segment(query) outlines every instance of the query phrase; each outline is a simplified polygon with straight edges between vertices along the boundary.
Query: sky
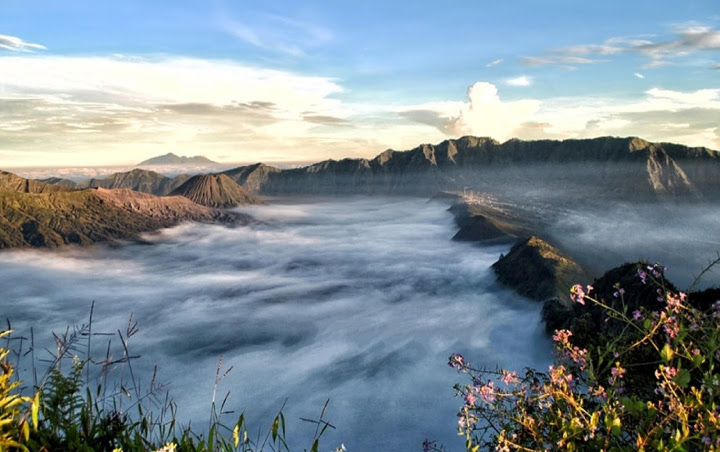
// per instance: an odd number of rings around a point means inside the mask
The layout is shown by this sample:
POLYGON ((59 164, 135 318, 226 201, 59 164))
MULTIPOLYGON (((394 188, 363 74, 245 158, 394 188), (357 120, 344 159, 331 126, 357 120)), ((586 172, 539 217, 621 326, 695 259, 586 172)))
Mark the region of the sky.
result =
POLYGON ((202 155, 223 163, 305 162, 352 157, 372 157, 388 148, 400 150, 466 135, 489 136, 501 142, 511 139, 560 139, 605 136, 629 136, 720 149, 720 5, 717 0, 580 2, 568 0, 486 2, 470 1, 297 1, 211 0, 95 1, 0 0, 0 168, 27 166, 125 165, 170 152, 180 155, 202 155))

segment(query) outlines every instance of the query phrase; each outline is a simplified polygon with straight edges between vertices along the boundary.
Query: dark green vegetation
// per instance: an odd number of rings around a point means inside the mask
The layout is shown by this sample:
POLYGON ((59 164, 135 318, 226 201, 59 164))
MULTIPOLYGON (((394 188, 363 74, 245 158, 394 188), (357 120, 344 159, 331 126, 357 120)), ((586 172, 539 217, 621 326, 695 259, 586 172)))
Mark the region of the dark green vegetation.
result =
MULTIPOLYGON (((129 344, 139 329, 131 316, 125 331, 118 330, 116 338, 121 345, 116 356, 111 355, 112 341, 105 342, 109 334, 94 332, 91 307, 90 323, 69 328, 63 333, 52 333, 58 348, 44 363, 49 363, 43 374, 36 361, 31 364, 33 381, 24 381, 14 372, 24 359, 35 359, 35 349, 22 354, 25 338, 11 336, 12 330, 0 331, 3 342, 0 349, 0 450, 108 452, 121 450, 166 452, 185 451, 231 451, 254 452, 265 450, 289 452, 285 419, 282 409, 265 430, 250 430, 243 413, 239 415, 223 410, 230 392, 220 401, 218 391, 220 383, 233 368, 223 369, 221 356, 216 371, 213 393, 209 403, 210 411, 209 426, 205 429, 179 423, 176 418, 177 407, 164 385, 153 377, 147 385, 135 379, 131 363, 140 357, 130 353, 129 344), (92 338, 103 335, 104 357, 93 356, 91 352, 92 338)), ((317 419, 305 420, 315 432, 307 451, 318 452, 321 436, 331 425, 323 419, 327 402, 317 419)))

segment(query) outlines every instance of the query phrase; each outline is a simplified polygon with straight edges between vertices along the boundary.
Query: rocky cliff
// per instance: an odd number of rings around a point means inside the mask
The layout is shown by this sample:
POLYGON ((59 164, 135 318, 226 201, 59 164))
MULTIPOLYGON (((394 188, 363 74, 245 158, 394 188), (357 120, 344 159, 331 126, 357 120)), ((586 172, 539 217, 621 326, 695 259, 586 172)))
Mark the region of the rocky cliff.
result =
POLYGON ((553 299, 562 304, 569 304, 569 298, 570 288, 576 283, 589 280, 588 274, 573 259, 538 237, 532 236, 526 239, 518 241, 506 255, 502 256, 492 267, 496 274, 498 281, 516 290, 520 295, 537 300, 542 301, 553 299))
POLYGON ((540 191, 601 197, 621 197, 637 199, 710 196, 717 197, 720 175, 720 159, 717 152, 702 148, 690 148, 673 144, 651 143, 635 137, 625 138, 605 137, 593 139, 554 141, 550 140, 525 141, 514 139, 503 143, 487 138, 463 137, 456 140, 446 140, 436 145, 424 144, 408 151, 388 150, 371 159, 328 160, 307 167, 267 173, 256 185, 260 192, 268 194, 291 194, 295 193, 336 194, 360 193, 432 195, 440 190, 461 190, 465 188, 484 191, 502 190, 508 194, 526 195, 540 191))
POLYGON ((281 170, 277 168, 260 163, 257 164, 235 168, 222 173, 229 177, 239 185, 249 191, 256 193, 258 193, 266 183, 271 174, 276 174, 281 172, 281 170))

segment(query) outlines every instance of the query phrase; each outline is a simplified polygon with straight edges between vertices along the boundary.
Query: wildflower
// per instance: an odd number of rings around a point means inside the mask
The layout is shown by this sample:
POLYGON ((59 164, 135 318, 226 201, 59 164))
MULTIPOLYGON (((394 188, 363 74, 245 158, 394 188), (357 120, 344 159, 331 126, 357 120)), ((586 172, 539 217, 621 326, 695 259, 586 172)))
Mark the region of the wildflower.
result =
POLYGON ((575 284, 571 289, 571 295, 570 297, 572 301, 578 303, 582 305, 585 305, 584 296, 585 298, 585 292, 582 286, 578 284, 575 284))
POLYGON ((514 384, 518 382, 518 376, 516 372, 515 371, 509 372, 507 371, 503 371, 503 376, 501 377, 501 381, 507 385, 514 384))
MULTIPOLYGON (((331 452, 345 452, 346 450, 346 449, 343 442, 340 446, 339 446, 334 450, 331 452)), ((430 450, 432 449, 427 449, 430 450)))
POLYGON ((620 362, 616 362, 616 364, 611 370, 611 377, 607 381, 611 384, 609 385, 614 385, 618 379, 622 379, 626 373, 625 369, 621 367, 620 362))
POLYGON ((167 444, 163 447, 155 451, 156 452, 175 452, 177 447, 178 446, 174 443, 165 443, 167 444))
POLYGON ((636 320, 642 320, 644 317, 641 311, 637 310, 636 309, 633 313, 633 319, 636 320))
POLYGON ((666 322, 663 326, 664 331, 670 339, 675 338, 679 332, 679 326, 675 317, 673 316, 668 318, 666 322))
POLYGON ((459 354, 454 354, 449 357, 448 365, 453 368, 459 371, 463 369, 465 365, 465 362, 463 356, 459 354))
POLYGON ((573 335, 573 334, 570 330, 564 329, 562 330, 557 330, 555 334, 553 335, 553 339, 555 342, 559 342, 563 344, 567 343, 569 339, 569 337, 573 335))
POLYGON ((570 373, 566 373, 566 369, 563 365, 556 367, 550 364, 549 369, 550 379, 551 383, 557 386, 562 386, 571 383, 573 379, 573 375, 570 373))
POLYGON ((476 389, 478 393, 484 402, 492 402, 496 399, 494 384, 491 380, 488 383, 476 389))
POLYGON ((642 270, 644 269, 638 269, 637 272, 643 284, 647 284, 647 274, 642 270))
POLYGON ((587 353, 588 353, 587 349, 581 349, 576 346, 569 350, 567 354, 570 359, 579 366, 581 370, 585 370, 587 366, 587 353))
POLYGON ((471 392, 468 392, 465 396, 465 401, 466 405, 471 406, 475 405, 475 403, 477 399, 475 395, 471 392))

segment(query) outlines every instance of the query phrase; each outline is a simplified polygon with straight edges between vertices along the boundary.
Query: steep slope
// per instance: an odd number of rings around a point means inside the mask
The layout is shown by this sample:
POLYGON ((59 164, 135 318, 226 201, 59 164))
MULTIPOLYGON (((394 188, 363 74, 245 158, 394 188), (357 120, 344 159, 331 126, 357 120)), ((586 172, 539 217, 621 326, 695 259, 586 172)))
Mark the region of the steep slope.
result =
POLYGON ((501 187, 506 194, 525 197, 540 193, 618 198, 649 199, 680 197, 717 196, 720 185, 720 158, 716 151, 662 143, 651 143, 635 137, 624 138, 606 137, 591 139, 557 141, 553 140, 525 141, 514 139, 501 144, 489 138, 463 137, 456 140, 447 140, 436 145, 424 144, 408 151, 385 151, 371 160, 361 159, 329 160, 303 168, 293 169, 270 174, 260 182, 260 192, 270 194, 310 193, 319 194, 368 193, 432 195, 439 190, 460 190, 467 188, 491 192, 501 187))
POLYGON ((60 186, 69 189, 74 189, 79 188, 79 184, 77 182, 67 179, 55 177, 51 177, 44 179, 39 179, 38 181, 48 184, 60 186))
POLYGON ((195 156, 189 157, 183 156, 179 156, 173 153, 169 153, 164 155, 154 157, 140 162, 137 166, 150 166, 173 165, 198 165, 196 164, 215 165, 217 163, 203 156, 195 156))
POLYGON ((0 171, 0 188, 5 188, 22 193, 46 193, 53 192, 64 191, 67 189, 59 185, 54 185, 31 179, 27 179, 6 171, 0 171))
POLYGON ((514 289, 521 295, 541 301, 552 299, 563 300, 564 304, 569 304, 569 290, 576 283, 589 280, 588 274, 573 260, 540 238, 533 236, 515 244, 507 254, 491 266, 497 274, 498 281, 514 289))
POLYGON ((259 199, 240 186, 227 176, 223 174, 215 175, 198 175, 191 178, 182 185, 173 191, 170 195, 176 195, 183 196, 198 204, 210 207, 226 208, 249 204, 261 204, 259 199))
POLYGON ((281 170, 277 168, 260 163, 257 164, 235 168, 222 172, 239 185, 247 190, 255 193, 259 192, 270 176, 272 174, 276 174, 281 172, 281 170))
POLYGON ((25 247, 42 247, 53 248, 68 244, 86 245, 102 241, 137 238, 139 234, 175 225, 183 221, 219 222, 228 223, 246 223, 250 220, 248 216, 206 208, 181 197, 164 198, 126 190, 89 189, 85 190, 38 193, 23 193, 6 188, 0 188, 0 248, 25 247))
POLYGON ((99 188, 97 187, 112 189, 126 188, 135 191, 162 196, 168 194, 181 185, 191 177, 187 175, 182 175, 172 178, 167 177, 159 173, 142 169, 134 169, 128 172, 123 172, 115 173, 103 179, 91 179, 81 184, 82 188, 99 188))

